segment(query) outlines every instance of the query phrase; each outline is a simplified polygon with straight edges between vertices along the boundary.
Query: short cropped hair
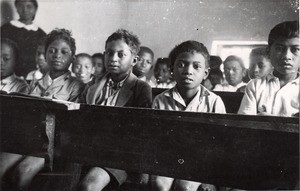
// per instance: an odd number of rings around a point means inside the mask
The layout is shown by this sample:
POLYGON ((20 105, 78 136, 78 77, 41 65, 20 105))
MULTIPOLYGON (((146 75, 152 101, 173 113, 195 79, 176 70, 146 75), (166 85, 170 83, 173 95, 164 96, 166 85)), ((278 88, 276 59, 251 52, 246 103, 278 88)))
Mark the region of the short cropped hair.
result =
MULTIPOLYGON (((38 5, 37 0, 30 0, 28 1, 32 2, 36 9, 38 9, 38 5)), ((16 7, 18 3, 23 1, 25 0, 15 0, 15 5, 16 7)))
POLYGON ((19 47, 16 42, 12 40, 7 38, 3 38, 2 40, 1 38, 1 44, 5 44, 9 46, 13 51, 15 56, 15 61, 17 64, 20 60, 19 49, 20 51, 19 47))
POLYGON ((154 58, 154 53, 153 52, 149 47, 141 46, 139 52, 139 53, 146 52, 144 53, 149 53, 151 56, 153 60, 154 58))
POLYGON ((75 56, 76 59, 83 58, 87 58, 91 60, 92 58, 93 57, 86 53, 80 53, 75 56))
POLYGON ((173 49, 169 55, 170 63, 170 70, 173 72, 175 61, 180 54, 186 52, 194 53, 194 52, 202 54, 205 59, 205 65, 208 69, 209 67, 209 63, 210 57, 209 53, 207 49, 202 43, 195 41, 186 41, 178 45, 173 49))
POLYGON ((104 60, 104 55, 101 53, 96 53, 92 55, 92 58, 99 58, 103 60, 104 60))
POLYGON ((53 30, 46 36, 45 45, 45 52, 46 52, 50 44, 56 40, 60 40, 59 39, 63 40, 69 45, 73 56, 75 55, 76 51, 76 45, 75 40, 72 36, 72 32, 66 29, 59 29, 57 28, 53 30))
POLYGON ((227 57, 224 62, 224 66, 227 62, 232 61, 237 61, 240 65, 243 70, 245 70, 246 69, 243 61, 240 57, 233 55, 231 55, 227 57))
POLYGON ((110 42, 118 40, 122 40, 130 47, 132 54, 134 54, 136 56, 140 49, 140 42, 137 36, 130 32, 124 29, 118 29, 118 30, 108 37, 107 41, 106 39, 105 47, 106 49, 107 44, 110 42))
POLYGON ((296 37, 299 37, 299 21, 287 21, 280 23, 275 26, 270 32, 268 39, 268 47, 271 47, 272 45, 276 40, 281 38, 288 39, 296 37))
POLYGON ((258 47, 260 48, 255 48, 251 50, 250 55, 250 57, 257 56, 261 56, 267 58, 268 58, 266 47, 258 47))

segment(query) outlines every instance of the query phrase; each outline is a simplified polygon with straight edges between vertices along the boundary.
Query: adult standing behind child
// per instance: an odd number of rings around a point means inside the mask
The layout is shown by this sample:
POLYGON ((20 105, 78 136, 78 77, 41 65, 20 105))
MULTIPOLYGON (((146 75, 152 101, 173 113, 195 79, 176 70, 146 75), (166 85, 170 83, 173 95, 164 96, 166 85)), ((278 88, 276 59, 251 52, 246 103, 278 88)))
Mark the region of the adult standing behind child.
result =
POLYGON ((35 53, 37 49, 38 43, 40 40, 46 36, 45 32, 33 23, 38 8, 38 4, 36 0, 15 0, 15 6, 19 15, 19 20, 13 20, 1 26, 1 38, 8 38, 16 42, 19 47, 20 51, 20 61, 17 65, 15 71, 16 75, 26 77, 28 73, 36 69, 35 57, 35 53))
POLYGON ((243 61, 240 57, 232 55, 231 55, 227 57, 224 62, 224 68, 225 78, 227 82, 228 83, 220 84, 216 85, 213 91, 220 91, 235 92, 244 87, 245 85, 246 87, 246 83, 243 82, 243 78, 246 74, 246 69, 244 65, 243 61))
POLYGON ((253 49, 252 49, 250 53, 249 60, 250 60, 249 65, 248 75, 250 79, 261 78, 266 76, 272 72, 273 71, 273 67, 267 54, 267 52, 266 47, 261 47, 253 49))
MULTIPOLYGON (((127 107, 142 107, 147 108, 151 107, 152 101, 152 96, 151 87, 145 82, 137 78, 132 72, 132 67, 137 63, 138 59, 137 54, 139 50, 140 44, 138 37, 131 33, 123 29, 120 29, 107 38, 105 46, 105 65, 107 72, 103 77, 95 80, 95 83, 88 88, 86 88, 79 101, 80 102, 89 104, 110 106, 127 107)), ((84 177, 79 185, 79 190, 101 190, 109 185, 114 187, 119 186, 126 180, 128 175, 126 171, 117 169, 96 167, 92 167, 84 177)))
MULTIPOLYGON (((226 113, 224 104, 221 98, 201 85, 201 82, 208 76, 209 70, 209 54, 206 47, 203 44, 196 41, 186 41, 175 47, 170 54, 170 66, 171 70, 174 74, 176 85, 174 88, 167 90, 155 97, 153 104, 154 109, 170 110, 181 111, 205 112, 216 113, 226 113)), ((203 184, 196 182, 171 178, 170 177, 156 176, 152 175, 151 178, 152 188, 155 190, 169 190, 172 188, 179 191, 182 190, 196 191, 201 184, 203 189, 209 188, 213 190, 216 188, 213 185, 203 184)))
POLYGON ((0 90, 9 93, 14 92, 27 94, 29 91, 29 87, 27 83, 22 79, 21 79, 15 75, 14 71, 17 64, 19 60, 19 51, 16 43, 9 39, 3 38, 5 39, 1 39, 1 81, 0 90))
POLYGON ((248 84, 238 112, 239 114, 260 115, 294 116, 299 115, 299 102, 300 98, 299 89, 299 68, 300 64, 299 33, 299 25, 298 21, 286 21, 275 26, 270 32, 268 42, 267 52, 274 68, 274 72, 262 78, 254 79, 248 84))

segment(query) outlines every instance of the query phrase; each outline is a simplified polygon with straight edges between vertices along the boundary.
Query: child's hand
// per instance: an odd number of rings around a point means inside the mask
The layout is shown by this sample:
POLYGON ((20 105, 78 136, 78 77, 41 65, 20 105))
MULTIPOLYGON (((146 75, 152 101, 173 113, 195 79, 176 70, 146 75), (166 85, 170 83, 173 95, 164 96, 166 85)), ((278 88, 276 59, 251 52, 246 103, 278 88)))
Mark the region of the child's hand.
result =
POLYGON ((199 190, 206 191, 217 191, 216 187, 214 185, 210 184, 202 184, 201 183, 200 188, 199 190))

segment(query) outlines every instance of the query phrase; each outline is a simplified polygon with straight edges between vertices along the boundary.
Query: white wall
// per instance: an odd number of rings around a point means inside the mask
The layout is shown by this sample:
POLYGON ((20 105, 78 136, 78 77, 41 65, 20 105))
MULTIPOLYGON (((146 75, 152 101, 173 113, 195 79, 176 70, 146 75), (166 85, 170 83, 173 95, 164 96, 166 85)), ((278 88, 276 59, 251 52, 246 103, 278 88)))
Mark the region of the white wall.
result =
MULTIPOLYGON (((183 41, 191 39, 197 40, 203 42, 210 51, 212 40, 266 40, 270 29, 278 23, 287 20, 294 20, 298 19, 299 12, 297 4, 298 0, 38 0, 39 4, 39 8, 35 21, 39 26, 47 32, 49 32, 56 27, 61 27, 72 30, 77 43, 77 53, 82 52, 86 52, 91 54, 104 50, 104 44, 107 37, 118 28, 123 27, 133 32, 139 36, 142 44, 151 47, 157 56, 155 57, 167 56, 170 50, 177 44, 183 41)), ((1 24, 13 18, 17 18, 15 11, 13 0, 1 0, 1 24)))

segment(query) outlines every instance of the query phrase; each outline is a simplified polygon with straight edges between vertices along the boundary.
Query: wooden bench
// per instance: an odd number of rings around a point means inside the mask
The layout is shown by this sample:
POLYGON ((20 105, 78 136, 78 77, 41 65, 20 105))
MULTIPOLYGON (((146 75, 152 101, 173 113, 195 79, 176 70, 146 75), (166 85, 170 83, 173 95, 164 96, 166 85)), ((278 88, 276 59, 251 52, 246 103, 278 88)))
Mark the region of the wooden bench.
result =
MULTIPOLYGON (((220 96, 223 101, 226 108, 226 112, 229 113, 237 113, 241 103, 244 93, 240 92, 228 92, 214 91, 212 92, 220 96)), ((152 88, 152 95, 153 99, 159 94, 166 90, 167 89, 156 88, 152 88)))
MULTIPOLYGON (((245 189, 269 189, 277 187, 285 189, 293 189, 299 177, 299 118, 256 116, 248 116, 229 114, 217 114, 186 112, 162 111, 149 109, 123 108, 99 106, 81 105, 80 110, 67 111, 64 105, 50 102, 26 98, 1 96, 1 150, 5 151, 31 155, 37 153, 48 153, 45 157, 53 157, 51 153, 54 149, 54 168, 55 170, 55 161, 66 161, 89 165, 102 166, 128 170, 134 172, 154 174, 215 184, 221 186, 245 189), (55 120, 55 136, 42 136, 43 132, 48 130, 43 124, 47 123, 47 115, 53 116, 55 120), (39 136, 47 138, 43 141, 38 139, 38 145, 47 145, 47 150, 33 146, 31 142, 36 140, 39 136), (7 130, 13 127, 14 130, 7 130), (48 144, 54 141, 54 144, 48 144)), ((50 132, 54 132, 54 125, 47 124, 50 132)))

